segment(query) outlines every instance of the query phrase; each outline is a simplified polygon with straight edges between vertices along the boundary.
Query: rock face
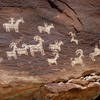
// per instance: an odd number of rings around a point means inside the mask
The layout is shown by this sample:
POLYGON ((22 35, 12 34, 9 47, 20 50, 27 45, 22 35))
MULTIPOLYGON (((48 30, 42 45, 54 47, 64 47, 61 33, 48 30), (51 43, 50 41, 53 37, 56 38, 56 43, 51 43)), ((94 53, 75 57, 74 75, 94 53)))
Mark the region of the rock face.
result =
POLYGON ((100 9, 100 0, 0 0, 0 100, 94 100, 100 93, 100 45, 100 21, 99 23, 100 17, 99 11, 100 9))

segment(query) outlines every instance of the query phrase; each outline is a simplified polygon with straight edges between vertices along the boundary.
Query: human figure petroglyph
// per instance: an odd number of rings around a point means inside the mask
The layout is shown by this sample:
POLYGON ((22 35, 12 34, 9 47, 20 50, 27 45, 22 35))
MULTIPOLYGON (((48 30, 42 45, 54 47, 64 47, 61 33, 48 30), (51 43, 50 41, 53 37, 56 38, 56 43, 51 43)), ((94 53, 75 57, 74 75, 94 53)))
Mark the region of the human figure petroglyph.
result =
POLYGON ((71 36, 71 42, 77 43, 75 44, 78 45, 78 40, 76 38, 75 40, 76 34, 72 32, 70 32, 67 34, 71 36))
POLYGON ((39 36, 35 36, 34 39, 35 41, 39 42, 39 43, 35 45, 31 45, 23 44, 23 46, 29 49, 30 49, 31 56, 34 56, 35 52, 40 52, 42 56, 43 55, 44 57, 45 53, 43 48, 43 44, 44 40, 39 36))
POLYGON ((24 23, 24 22, 23 18, 18 19, 15 23, 15 19, 14 18, 10 18, 9 22, 8 23, 4 23, 3 26, 6 30, 6 32, 10 32, 11 30, 15 30, 15 32, 19 32, 19 25, 20 23, 24 23))
POLYGON ((49 50, 50 49, 53 51, 61 51, 61 45, 65 44, 61 41, 55 41, 55 43, 54 44, 50 44, 49 46, 49 50))
POLYGON ((57 64, 57 60, 59 57, 59 53, 58 52, 54 52, 52 53, 56 56, 53 58, 48 58, 47 60, 50 67, 52 64, 58 65, 57 64))
POLYGON ((42 26, 38 26, 38 29, 40 33, 45 32, 48 34, 50 34, 51 29, 55 27, 54 26, 53 24, 49 25, 46 23, 44 23, 44 27, 42 26))
POLYGON ((82 66, 84 66, 85 65, 83 61, 83 56, 84 58, 83 51, 82 49, 77 49, 79 50, 75 50, 77 51, 75 52, 78 57, 79 54, 79 57, 71 58, 71 62, 72 60, 71 65, 74 66, 78 64, 82 66))
POLYGON ((95 57, 100 55, 100 50, 97 44, 96 43, 94 50, 94 52, 89 54, 89 58, 90 57, 92 61, 96 61, 95 57))

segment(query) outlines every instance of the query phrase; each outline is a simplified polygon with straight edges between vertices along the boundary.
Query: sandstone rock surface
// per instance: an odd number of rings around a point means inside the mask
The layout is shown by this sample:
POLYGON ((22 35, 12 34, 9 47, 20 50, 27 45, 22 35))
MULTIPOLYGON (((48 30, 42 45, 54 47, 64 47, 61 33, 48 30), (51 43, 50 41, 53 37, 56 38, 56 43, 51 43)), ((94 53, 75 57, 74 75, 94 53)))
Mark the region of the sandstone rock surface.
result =
POLYGON ((0 100, 94 100, 100 93, 100 53, 98 53, 100 48, 100 1, 98 0, 0 0, 0 100), (23 48, 21 44, 31 45, 35 45, 35 49, 40 40, 37 41, 33 38, 36 36, 41 37, 44 41, 42 45, 45 55, 39 51, 39 52, 33 51, 36 53, 32 56, 30 47, 27 49, 28 55, 19 55, 19 54, 15 47, 15 54, 17 55, 17 59, 12 58, 8 60, 7 52, 14 50, 14 45, 11 49, 10 44, 15 42, 18 48, 23 48), (24 22, 19 24, 19 32, 15 32, 14 29, 11 29, 10 32, 6 32, 5 28, 3 26, 4 23, 9 23, 10 18, 14 18, 16 22, 19 18, 23 18, 24 22), (58 51, 56 50, 59 57, 56 59, 56 63, 49 64, 47 59, 54 59, 56 53, 49 49, 49 45, 55 43, 55 41, 62 41, 63 43, 58 51), (75 51, 79 50, 80 48, 83 52, 84 57, 81 59, 85 65, 82 67, 80 63, 73 66, 71 64, 75 59, 73 58, 77 58, 81 55, 76 55, 75 51), (50 30, 50 35, 45 30, 41 33, 38 29, 38 26, 44 27, 46 22, 48 26, 49 25, 53 25, 55 27, 50 30), (72 37, 69 35, 69 31, 75 33, 75 37, 74 40, 78 40, 78 46, 75 42, 71 41, 72 37), (89 54, 93 53, 97 50, 97 51, 94 62, 89 55, 89 54), (97 49, 93 50, 94 49, 97 44, 97 49))

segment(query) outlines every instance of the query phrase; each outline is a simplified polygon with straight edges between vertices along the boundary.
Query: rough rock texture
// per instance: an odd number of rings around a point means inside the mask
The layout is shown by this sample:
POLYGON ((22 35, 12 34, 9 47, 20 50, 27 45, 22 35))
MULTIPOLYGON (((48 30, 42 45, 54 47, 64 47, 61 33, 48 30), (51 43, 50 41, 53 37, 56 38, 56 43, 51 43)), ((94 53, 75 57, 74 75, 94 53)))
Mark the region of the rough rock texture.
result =
POLYGON ((96 56, 96 62, 92 61, 88 54, 94 52, 95 43, 99 46, 100 34, 100 0, 0 0, 0 100, 94 100, 100 93, 100 56, 96 56), (28 49, 28 56, 23 55, 19 56, 17 53, 17 59, 13 58, 9 61, 5 52, 13 50, 9 46, 11 42, 15 42, 20 49, 22 45, 24 43, 28 44, 26 45, 32 44, 36 45, 38 43, 32 38, 37 35, 40 36, 44 39, 43 47, 46 54, 45 56, 42 56, 40 52, 36 53, 34 57, 32 57, 28 49), (52 52, 49 48, 49 44, 53 44, 55 40, 62 41, 64 43, 61 47, 61 51, 59 51, 59 56, 61 56, 57 60, 58 65, 53 65, 49 66, 47 60, 49 58, 53 58, 54 56, 52 52), (10 17, 17 19, 23 18, 25 22, 19 25, 19 32, 16 32, 13 30, 9 32, 6 32, 3 26, 3 24, 8 22, 10 17), (84 52, 84 57, 83 59, 85 66, 75 65, 77 66, 71 66, 71 58, 77 57, 75 53, 76 49, 82 49, 84 52), (39 26, 44 26, 44 23, 53 24, 55 28, 51 29, 51 34, 47 34, 44 32, 41 34, 37 28, 39 26), (68 34, 70 32, 74 32, 76 35, 77 40, 78 38, 79 43, 78 45, 70 42, 71 38, 68 34))

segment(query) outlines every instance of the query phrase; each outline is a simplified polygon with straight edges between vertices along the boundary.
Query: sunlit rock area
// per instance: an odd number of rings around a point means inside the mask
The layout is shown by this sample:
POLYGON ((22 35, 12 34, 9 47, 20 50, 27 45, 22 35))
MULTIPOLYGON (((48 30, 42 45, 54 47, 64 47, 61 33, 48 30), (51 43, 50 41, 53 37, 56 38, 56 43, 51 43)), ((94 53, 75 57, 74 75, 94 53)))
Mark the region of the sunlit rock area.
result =
POLYGON ((96 100, 100 95, 100 1, 98 0, 0 0, 0 100, 96 100))

